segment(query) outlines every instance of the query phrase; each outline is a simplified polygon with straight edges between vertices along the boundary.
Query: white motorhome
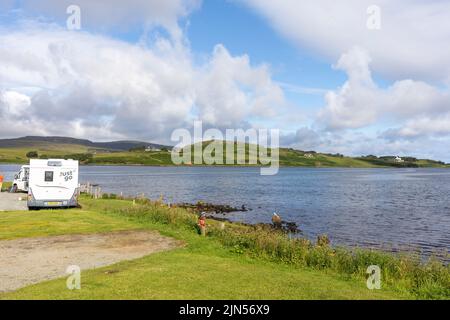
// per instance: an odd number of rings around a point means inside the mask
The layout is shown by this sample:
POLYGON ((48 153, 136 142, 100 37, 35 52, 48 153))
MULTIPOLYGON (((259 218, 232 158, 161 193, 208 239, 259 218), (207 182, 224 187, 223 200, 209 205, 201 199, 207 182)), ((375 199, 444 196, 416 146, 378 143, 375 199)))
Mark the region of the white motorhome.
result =
POLYGON ((39 208, 74 207, 78 206, 78 190, 79 186, 78 182, 79 168, 78 161, 73 160, 53 159, 44 160, 40 159, 31 159, 29 169, 28 207, 31 209, 39 208))
POLYGON ((20 192, 28 192, 29 184, 29 168, 31 168, 27 165, 23 165, 17 174, 14 175, 14 178, 12 186, 12 190, 15 192, 19 191, 20 192))

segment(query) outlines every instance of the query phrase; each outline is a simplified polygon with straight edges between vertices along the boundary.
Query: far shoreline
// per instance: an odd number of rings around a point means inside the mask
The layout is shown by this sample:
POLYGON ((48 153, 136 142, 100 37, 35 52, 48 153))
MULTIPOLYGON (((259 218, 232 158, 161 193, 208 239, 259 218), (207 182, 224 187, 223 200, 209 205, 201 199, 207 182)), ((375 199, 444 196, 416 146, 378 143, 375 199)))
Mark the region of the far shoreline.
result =
MULTIPOLYGON (((252 165, 177 165, 163 164, 159 165, 153 164, 150 165, 146 164, 119 164, 101 163, 81 164, 80 162, 80 166, 87 167, 150 167, 159 168, 174 167, 193 168, 195 167, 202 168, 265 168, 270 166, 252 165)), ((365 167, 341 166, 306 166, 284 165, 280 165, 279 168, 294 168, 317 169, 449 169, 450 166, 439 166, 405 167, 383 166, 369 166, 365 167)), ((29 164, 26 162, 18 163, 0 162, 0 165, 16 165, 20 166, 29 164)))

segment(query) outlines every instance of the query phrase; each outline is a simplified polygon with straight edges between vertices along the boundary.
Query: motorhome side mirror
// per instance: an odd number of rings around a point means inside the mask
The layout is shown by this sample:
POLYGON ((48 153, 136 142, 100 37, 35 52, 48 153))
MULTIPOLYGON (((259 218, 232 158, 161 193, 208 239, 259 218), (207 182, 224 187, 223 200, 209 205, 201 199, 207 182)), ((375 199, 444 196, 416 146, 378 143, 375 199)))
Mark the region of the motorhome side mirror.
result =
POLYGON ((14 179, 18 179, 18 175, 16 173, 14 176, 14 179))

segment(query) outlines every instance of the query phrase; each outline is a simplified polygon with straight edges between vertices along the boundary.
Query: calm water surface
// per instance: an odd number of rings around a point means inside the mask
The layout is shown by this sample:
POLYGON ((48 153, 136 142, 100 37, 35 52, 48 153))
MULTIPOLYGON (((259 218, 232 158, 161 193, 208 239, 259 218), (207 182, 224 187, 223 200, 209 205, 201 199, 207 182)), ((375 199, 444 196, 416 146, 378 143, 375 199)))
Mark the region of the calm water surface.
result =
MULTIPOLYGON (((233 220, 248 222, 270 222, 272 212, 279 212, 284 220, 297 222, 306 237, 314 238, 319 234, 328 234, 334 244, 382 247, 394 250, 420 249, 426 253, 433 251, 449 252, 450 244, 450 170, 442 169, 328 169, 282 168, 277 176, 259 176, 259 168, 189 167, 109 167, 85 166, 80 168, 80 183, 88 182, 100 184, 104 192, 121 193, 132 195, 143 193, 154 200, 163 194, 165 201, 173 203, 204 201, 220 204, 229 204, 235 206, 245 205, 253 210, 246 212, 232 213, 227 216, 233 220)), ((20 166, 14 165, 0 165, 0 174, 5 175, 5 180, 9 181, 20 166)))

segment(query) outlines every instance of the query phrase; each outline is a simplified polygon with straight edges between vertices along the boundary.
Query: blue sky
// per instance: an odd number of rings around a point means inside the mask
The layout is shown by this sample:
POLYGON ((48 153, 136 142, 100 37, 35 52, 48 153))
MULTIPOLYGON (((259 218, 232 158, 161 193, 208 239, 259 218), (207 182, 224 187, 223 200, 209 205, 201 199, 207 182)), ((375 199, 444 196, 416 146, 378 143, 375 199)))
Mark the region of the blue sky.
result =
MULTIPOLYGON (((264 18, 240 4, 229 1, 212 0, 203 3, 201 10, 194 12, 189 20, 187 34, 193 51, 200 55, 210 53, 211 49, 218 43, 222 43, 234 55, 248 54, 253 64, 270 64, 274 80, 302 88, 311 88, 328 89, 333 88, 345 82, 346 78, 344 73, 332 69, 330 63, 305 49, 295 46, 282 36, 276 33, 264 18)), ((323 105, 323 96, 316 94, 304 94, 287 90, 285 91, 291 101, 305 108, 316 108, 323 105)))
MULTIPOLYGON (((346 79, 345 72, 333 69, 329 61, 304 48, 297 47, 275 31, 264 18, 239 3, 225 0, 212 0, 202 2, 201 9, 195 11, 187 18, 179 22, 186 31, 186 36, 196 59, 201 63, 211 54, 212 48, 218 44, 223 44, 232 55, 249 55, 252 65, 269 64, 274 80, 284 85, 288 99, 304 109, 313 111, 324 104, 323 95, 314 91, 312 93, 304 92, 300 89, 317 89, 330 90, 344 83, 346 79)), ((143 28, 137 27, 127 31, 115 30, 109 33, 113 36, 132 43, 138 42, 143 32, 143 28)), ((154 33, 165 34, 164 29, 158 28, 154 33)))
POLYGON ((50 135, 68 135, 96 140, 137 139, 167 143, 173 130, 181 127, 190 128, 193 120, 202 120, 206 126, 218 128, 264 127, 281 129, 283 146, 355 155, 366 154, 396 154, 450 160, 450 153, 444 146, 450 142, 450 45, 447 40, 450 29, 450 3, 434 0, 425 3, 411 0, 380 0, 375 10, 369 0, 347 0, 340 2, 321 0, 314 2, 282 0, 167 0, 91 1, 75 0, 80 9, 82 26, 81 30, 68 30, 66 9, 74 1, 62 0, 0 0, 0 119, 5 125, 0 130, 0 138, 29 134, 50 135))

